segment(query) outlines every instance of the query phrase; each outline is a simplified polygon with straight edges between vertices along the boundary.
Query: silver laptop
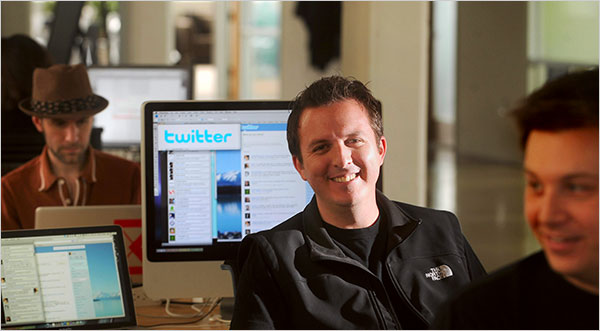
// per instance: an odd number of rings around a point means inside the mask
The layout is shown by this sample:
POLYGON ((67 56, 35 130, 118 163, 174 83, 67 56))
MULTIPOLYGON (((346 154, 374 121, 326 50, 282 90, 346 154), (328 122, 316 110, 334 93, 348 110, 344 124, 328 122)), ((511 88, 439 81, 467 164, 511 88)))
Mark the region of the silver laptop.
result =
POLYGON ((102 205, 100 206, 46 207, 37 207, 35 214, 35 229, 65 228, 74 227, 108 225, 119 225, 123 230, 123 234, 130 277, 133 284, 141 284, 142 280, 142 249, 141 226, 141 205, 102 205))
POLYGON ((33 329, 110 329, 136 326, 136 319, 134 305, 126 261, 122 230, 118 225, 106 226, 28 230, 2 231, 1 246, 1 264, 2 328, 33 329))

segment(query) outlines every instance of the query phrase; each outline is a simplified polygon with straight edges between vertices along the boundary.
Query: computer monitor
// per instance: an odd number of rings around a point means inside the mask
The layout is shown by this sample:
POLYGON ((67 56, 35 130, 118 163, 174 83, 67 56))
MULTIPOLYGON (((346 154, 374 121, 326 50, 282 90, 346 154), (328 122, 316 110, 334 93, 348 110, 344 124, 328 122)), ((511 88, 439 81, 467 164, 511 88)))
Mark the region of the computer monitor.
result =
POLYGON ((112 329, 137 325, 121 227, 114 225, 109 226, 92 226, 76 228, 66 228, 2 231, 1 245, 2 267, 2 305, 1 328, 30 329, 112 329))
POLYGON ((193 84, 193 76, 191 67, 163 66, 93 66, 88 68, 88 73, 92 89, 95 93, 104 97, 109 101, 108 108, 94 116, 94 126, 103 128, 102 135, 102 145, 106 147, 123 147, 139 144, 141 140, 140 123, 140 108, 143 102, 150 100, 183 100, 192 98, 193 84))
POLYGON ((224 102, 148 102, 143 105, 142 192, 142 231, 144 238, 143 282, 145 291, 150 298, 213 297, 233 296, 232 277, 220 267, 223 260, 235 260, 241 240, 248 234, 271 228, 303 210, 312 197, 313 191, 295 170, 287 145, 286 132, 287 120, 291 111, 289 101, 228 101, 224 102))

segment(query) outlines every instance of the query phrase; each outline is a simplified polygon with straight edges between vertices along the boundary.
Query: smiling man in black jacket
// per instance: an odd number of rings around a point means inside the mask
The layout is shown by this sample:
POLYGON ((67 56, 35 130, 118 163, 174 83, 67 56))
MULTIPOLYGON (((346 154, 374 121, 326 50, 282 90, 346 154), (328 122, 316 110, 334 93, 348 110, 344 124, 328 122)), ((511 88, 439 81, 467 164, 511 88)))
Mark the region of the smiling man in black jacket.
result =
POLYGON ((381 104, 360 81, 334 76, 316 81, 294 100, 292 112, 288 120, 288 144, 296 170, 313 188, 315 195, 305 210, 273 229, 247 236, 241 246, 239 256, 240 277, 231 327, 235 329, 421 329, 428 327, 438 306, 458 288, 485 274, 484 269, 460 230, 458 221, 453 214, 391 201, 375 188, 387 149, 381 121, 381 104))

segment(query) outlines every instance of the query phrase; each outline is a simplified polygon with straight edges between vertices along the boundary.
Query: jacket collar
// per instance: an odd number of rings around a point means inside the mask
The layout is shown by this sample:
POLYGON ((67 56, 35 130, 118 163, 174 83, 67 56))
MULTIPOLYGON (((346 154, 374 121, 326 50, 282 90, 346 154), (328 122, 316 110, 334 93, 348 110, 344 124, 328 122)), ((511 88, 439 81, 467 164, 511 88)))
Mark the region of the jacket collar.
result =
POLYGON ((311 257, 314 259, 320 259, 326 257, 337 259, 348 259, 342 251, 333 241, 324 227, 322 218, 318 209, 316 198, 314 195, 312 200, 305 208, 303 214, 303 224, 306 241, 307 242, 311 252, 311 257))
MULTIPOLYGON (((59 178, 53 173, 48 154, 49 153, 47 145, 45 145, 40 156, 39 175, 40 173, 40 184, 37 190, 41 192, 49 190, 59 178)), ((94 149, 89 145, 87 152, 86 162, 80 173, 80 177, 86 179, 86 181, 94 183, 97 181, 96 176, 96 163, 94 149)))
MULTIPOLYGON (((303 224, 306 241, 310 249, 311 258, 315 260, 320 259, 344 260, 346 262, 355 261, 347 257, 337 245, 333 241, 327 232, 323 225, 323 221, 318 208, 315 196, 303 211, 303 224)), ((376 191, 377 204, 379 208, 381 218, 387 220, 383 223, 387 226, 379 229, 389 232, 388 238, 387 251, 400 244, 410 236, 421 222, 421 220, 412 218, 406 213, 396 204, 383 195, 380 191, 376 191)))
POLYGON ((380 213, 386 220, 388 234, 387 251, 389 252, 390 250, 403 242, 411 235, 422 221, 421 219, 416 219, 410 216, 397 204, 390 200, 381 192, 377 191, 376 195, 377 203, 380 209, 380 213))

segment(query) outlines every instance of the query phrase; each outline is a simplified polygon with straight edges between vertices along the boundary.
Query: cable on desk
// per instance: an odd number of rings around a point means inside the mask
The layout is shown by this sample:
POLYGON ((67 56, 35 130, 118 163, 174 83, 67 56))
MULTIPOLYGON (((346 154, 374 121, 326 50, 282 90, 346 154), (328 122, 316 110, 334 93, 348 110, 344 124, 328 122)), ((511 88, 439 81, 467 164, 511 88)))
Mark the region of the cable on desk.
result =
MULTIPOLYGON (((187 305, 191 305, 206 304, 206 302, 202 302, 186 301, 175 300, 171 300, 170 303, 173 304, 187 305)), ((166 299, 163 299, 162 302, 165 303, 166 303, 166 299)))
MULTIPOLYGON (((181 322, 160 323, 148 325, 137 325, 140 327, 148 328, 160 326, 173 325, 185 325, 197 323, 201 321, 205 318, 211 314, 221 301, 221 298, 217 298, 212 305, 210 305, 208 310, 204 314, 200 315, 196 314, 176 314, 168 311, 169 300, 168 299, 165 308, 166 313, 170 316, 153 316, 151 317, 162 318, 176 317, 179 318, 191 318, 190 315, 197 318, 191 321, 181 322)), ((192 306, 194 310, 200 311, 199 309, 192 306)), ((217 321, 222 322, 218 318, 217 321)))
MULTIPOLYGON (((220 322, 220 323, 229 324, 231 323, 231 320, 226 320, 219 317, 210 318, 213 320, 220 322)), ((220 316, 219 314, 218 316, 220 316)))
MULTIPOLYGON (((191 308, 197 312, 197 313, 189 314, 181 314, 175 313, 170 310, 170 306, 171 302, 170 299, 167 299, 165 307, 165 311, 169 316, 181 318, 192 318, 199 317, 198 313, 199 313, 202 313, 202 309, 199 309, 196 304, 190 306, 190 309, 191 308)), ((213 311, 217 305, 221 302, 222 298, 217 298, 215 299, 208 299, 210 300, 215 300, 214 301, 211 306, 210 301, 209 301, 205 304, 201 304, 204 305, 209 305, 209 312, 213 311)), ((204 317, 208 315, 208 313, 207 312, 204 316, 204 317)))

